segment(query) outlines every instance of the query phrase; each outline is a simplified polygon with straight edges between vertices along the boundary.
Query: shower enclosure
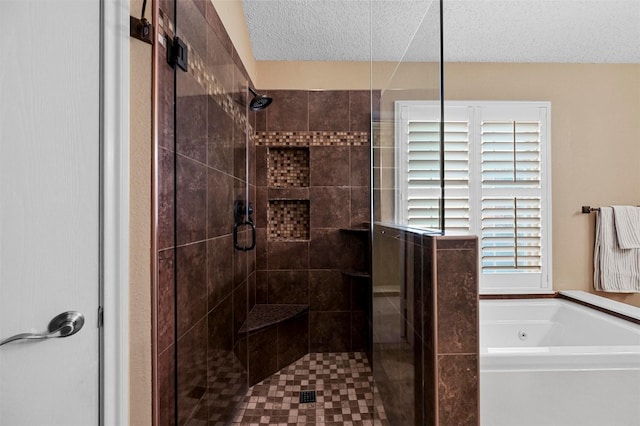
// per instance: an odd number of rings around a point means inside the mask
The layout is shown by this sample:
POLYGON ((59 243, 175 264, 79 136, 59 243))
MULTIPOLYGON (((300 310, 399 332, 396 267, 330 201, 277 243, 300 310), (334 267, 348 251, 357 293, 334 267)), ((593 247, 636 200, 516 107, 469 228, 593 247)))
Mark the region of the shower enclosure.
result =
MULTIPOLYGON (((447 380, 438 374, 438 342, 433 340, 437 314, 432 308, 436 277, 430 277, 440 254, 434 242, 443 230, 442 171, 440 117, 418 132, 430 149, 420 161, 428 164, 427 176, 418 176, 432 199, 417 208, 430 210, 429 229, 416 230, 398 220, 402 176, 398 172, 402 149, 397 141, 398 115, 395 101, 417 99, 441 102, 441 4, 437 1, 414 2, 403 55, 390 55, 384 29, 389 23, 389 1, 363 2, 370 27, 370 90, 279 90, 267 87, 255 87, 210 1, 177 0, 159 2, 157 31, 165 36, 157 49, 158 112, 157 167, 157 272, 155 289, 154 416, 157 425, 228 424, 240 421, 251 387, 308 354, 334 354, 332 359, 360 360, 367 375, 362 389, 366 415, 389 424, 443 424, 468 407, 447 407, 450 415, 444 418, 433 413, 446 402, 436 387, 447 380)), ((330 393, 340 391, 337 383, 318 392, 317 410, 330 406, 330 393)), ((445 241, 440 246, 455 251, 467 242, 445 241)))

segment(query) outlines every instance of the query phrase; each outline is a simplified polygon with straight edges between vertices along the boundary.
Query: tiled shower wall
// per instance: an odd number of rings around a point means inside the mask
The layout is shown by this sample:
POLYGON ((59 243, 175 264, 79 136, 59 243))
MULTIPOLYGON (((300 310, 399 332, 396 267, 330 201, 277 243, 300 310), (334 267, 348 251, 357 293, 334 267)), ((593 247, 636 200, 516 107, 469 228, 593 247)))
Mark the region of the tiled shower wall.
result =
POLYGON ((407 340, 412 346, 407 352, 412 352, 412 365, 413 375, 405 373, 404 378, 413 379, 413 383, 404 382, 398 377, 387 377, 380 373, 385 367, 386 347, 378 342, 374 342, 374 376, 389 418, 392 424, 410 424, 436 426, 461 425, 479 425, 479 358, 478 287, 478 242, 475 236, 446 236, 422 234, 396 228, 376 225, 375 236, 381 239, 380 243, 396 247, 405 271, 400 274, 406 288, 407 311, 401 315, 400 322, 406 323, 407 340))
MULTIPOLYGON (((245 190, 248 184, 250 194, 255 194, 255 166, 247 172, 247 121, 254 121, 253 113, 247 114, 246 103, 248 76, 210 0, 180 0, 174 15, 174 1, 160 1, 160 20, 156 26, 160 34, 158 70, 158 192, 157 275, 156 381, 155 386, 154 413, 158 425, 175 425, 175 388, 178 393, 178 424, 185 424, 193 419, 209 421, 213 424, 223 424, 232 418, 237 396, 243 394, 247 386, 246 375, 232 351, 238 330, 255 300, 255 252, 236 251, 233 247, 233 204, 236 199, 246 199, 245 190), (188 45, 189 67, 187 72, 177 71, 174 91, 174 71, 166 62, 166 45, 177 27, 179 36, 188 45)), ((250 143, 250 157, 255 154, 255 145, 250 143)))
POLYGON ((221 425, 231 420, 240 395, 247 389, 247 377, 233 352, 238 330, 254 303, 301 303, 310 305, 310 337, 307 344, 311 351, 357 351, 366 347, 369 279, 344 275, 341 271, 368 271, 368 234, 340 231, 369 222, 369 161, 370 91, 272 91, 274 102, 265 112, 249 113, 246 108, 248 76, 210 0, 181 0, 174 15, 174 1, 160 1, 160 20, 156 27, 164 37, 159 44, 158 151, 158 260, 157 301, 155 410, 158 425, 175 425, 176 399, 179 425, 198 419, 221 425), (258 235, 256 251, 244 252, 233 250, 233 202, 245 198, 245 188, 249 189, 249 201, 254 204, 258 235), (177 70, 174 90, 174 71, 165 61, 166 47, 175 31, 188 46, 189 71, 177 70), (296 150, 274 152, 272 183, 268 184, 267 152, 270 147, 301 147, 305 159, 296 150), (267 238, 269 216, 277 237, 267 238))
POLYGON ((262 90, 273 98, 273 104, 262 114, 256 114, 256 184, 257 266, 256 299, 257 303, 289 303, 309 305, 309 352, 336 352, 367 349, 366 339, 368 327, 367 312, 370 295, 370 279, 345 275, 343 271, 368 271, 368 233, 346 233, 347 228, 361 227, 370 221, 370 125, 371 91, 350 91, 262 90))
POLYGON ((424 381, 432 385, 425 388, 425 420, 423 424, 430 425, 479 425, 479 333, 478 310, 478 241, 476 236, 458 237, 436 236, 422 236, 424 261, 423 280, 424 286, 424 319, 425 335, 429 334, 431 338, 424 341, 424 381))

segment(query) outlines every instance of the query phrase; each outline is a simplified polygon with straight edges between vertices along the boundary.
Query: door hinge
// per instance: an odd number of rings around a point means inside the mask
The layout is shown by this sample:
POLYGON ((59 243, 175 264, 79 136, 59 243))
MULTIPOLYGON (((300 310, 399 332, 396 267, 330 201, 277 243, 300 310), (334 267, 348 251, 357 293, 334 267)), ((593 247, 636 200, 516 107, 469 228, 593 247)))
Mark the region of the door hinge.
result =
POLYGON ((175 69, 176 65, 186 72, 188 68, 188 50, 186 44, 177 36, 172 39, 167 39, 167 61, 170 66, 175 69))
POLYGON ((102 306, 99 306, 98 309, 98 328, 102 328, 103 327, 104 319, 104 311, 102 306))

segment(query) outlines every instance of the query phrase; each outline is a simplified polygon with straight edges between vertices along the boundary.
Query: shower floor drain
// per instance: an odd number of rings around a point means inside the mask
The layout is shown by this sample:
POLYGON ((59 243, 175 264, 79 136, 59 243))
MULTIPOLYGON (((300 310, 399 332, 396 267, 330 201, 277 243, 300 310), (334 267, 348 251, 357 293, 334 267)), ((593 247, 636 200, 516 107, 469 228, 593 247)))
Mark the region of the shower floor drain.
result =
POLYGON ((301 391, 300 393, 299 402, 302 403, 312 403, 316 402, 316 391, 301 391))

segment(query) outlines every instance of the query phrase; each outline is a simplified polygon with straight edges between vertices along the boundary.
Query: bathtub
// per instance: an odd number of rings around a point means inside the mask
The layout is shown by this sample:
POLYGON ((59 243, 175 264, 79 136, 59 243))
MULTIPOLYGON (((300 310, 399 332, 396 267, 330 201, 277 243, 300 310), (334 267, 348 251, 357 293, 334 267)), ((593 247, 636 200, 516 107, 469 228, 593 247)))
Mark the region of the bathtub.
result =
MULTIPOLYGON (((546 299, 504 300, 481 300, 480 305, 480 408, 481 426, 542 426, 546 425, 571 426, 640 426, 640 325, 596 310, 566 299, 546 299)), ((625 306, 626 314, 640 317, 640 309, 625 306)), ((615 308, 616 304, 604 299, 602 304, 615 308)), ((599 296, 588 295, 590 302, 598 302, 599 296)))

